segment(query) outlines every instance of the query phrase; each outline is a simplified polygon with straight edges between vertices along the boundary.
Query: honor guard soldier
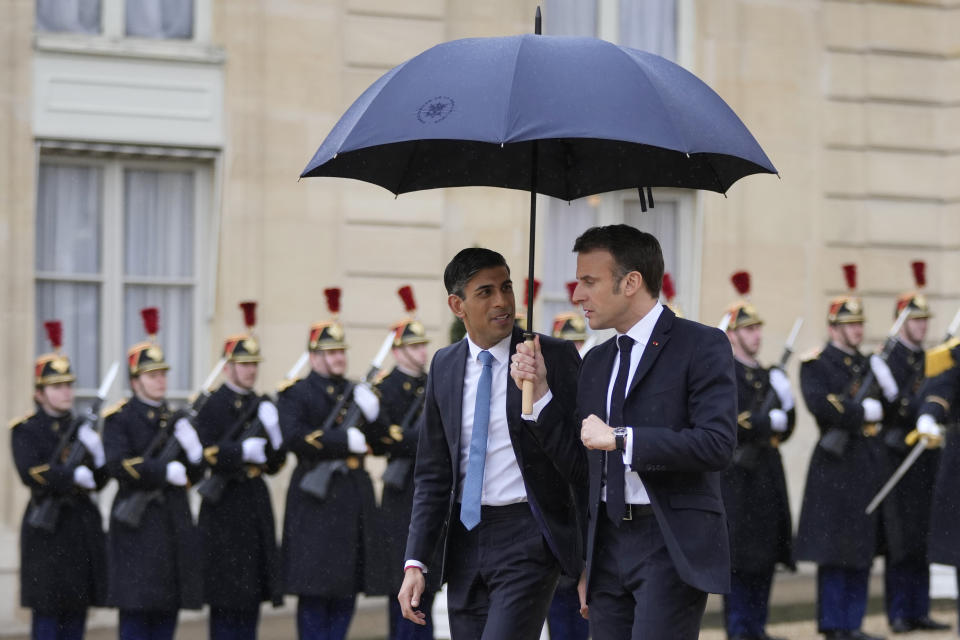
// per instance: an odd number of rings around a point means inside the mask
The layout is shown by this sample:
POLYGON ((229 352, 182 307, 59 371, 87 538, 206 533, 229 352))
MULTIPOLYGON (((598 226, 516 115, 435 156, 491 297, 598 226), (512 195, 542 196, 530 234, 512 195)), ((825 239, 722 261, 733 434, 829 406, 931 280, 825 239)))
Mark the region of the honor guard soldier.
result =
POLYGON ((873 637, 859 630, 867 604, 869 571, 878 546, 878 517, 865 515, 866 506, 883 484, 888 464, 884 445, 878 435, 883 410, 877 387, 863 384, 872 365, 858 349, 863 337, 864 314, 861 300, 853 294, 856 284, 856 265, 843 265, 850 293, 832 300, 827 317, 829 340, 823 349, 803 359, 800 370, 802 392, 807 406, 818 424, 820 438, 810 461, 796 541, 796 559, 818 563, 818 627, 828 640, 869 640, 873 637))
POLYGON ((277 410, 271 400, 254 392, 261 355, 259 343, 253 332, 256 321, 256 302, 240 303, 248 332, 227 338, 223 350, 225 382, 213 393, 197 415, 196 424, 211 477, 198 487, 202 499, 198 522, 203 550, 204 600, 210 607, 210 639, 215 640, 251 640, 256 638, 260 603, 268 600, 276 606, 282 605, 282 591, 279 579, 279 552, 270 495, 262 474, 274 474, 282 468, 285 457, 277 410))
MULTIPOLYGON (((953 339, 928 351, 926 355, 928 377, 922 388, 916 428, 918 435, 925 437, 931 446, 935 446, 944 435, 944 424, 949 426, 934 489, 930 519, 928 547, 928 561, 960 568, 960 496, 957 490, 957 479, 960 474, 960 438, 957 431, 960 403, 960 341, 953 339)), ((957 569, 957 586, 960 591, 960 569, 957 569)), ((960 600, 958 600, 958 614, 960 614, 960 600)))
MULTIPOLYGON (((931 502, 940 454, 938 449, 925 450, 885 499, 882 515, 886 537, 885 591, 886 611, 891 630, 896 633, 918 630, 944 630, 950 627, 930 619, 929 570, 927 551, 931 502)), ((891 462, 890 473, 901 464, 911 449, 905 442, 906 435, 913 430, 918 416, 917 411, 923 399, 919 392, 924 380, 925 359, 923 345, 931 312, 922 290, 926 282, 924 262, 916 261, 911 264, 917 289, 899 296, 894 311, 895 318, 906 310, 906 315, 886 362, 891 373, 889 378, 877 377, 885 396, 884 439, 891 462)))
POLYGON ((121 640, 166 640, 174 637, 179 609, 199 609, 202 605, 202 581, 199 539, 188 504, 187 484, 203 477, 202 447, 195 431, 186 420, 177 420, 166 404, 167 374, 169 367, 155 338, 158 331, 158 313, 156 307, 141 310, 148 339, 131 347, 127 352, 128 374, 133 396, 106 415, 104 433, 107 468, 119 485, 112 509, 108 539, 109 581, 109 604, 119 609, 119 636, 121 640))
POLYGON ((763 368, 757 359, 762 343, 763 321, 753 304, 744 299, 750 292, 750 274, 742 270, 733 275, 732 282, 742 298, 728 307, 729 324, 726 331, 734 353, 738 403, 738 442, 731 465, 724 474, 722 493, 728 520, 731 550, 731 589, 723 600, 727 635, 730 640, 774 640, 765 633, 770 592, 777 563, 795 569, 792 557, 792 526, 783 464, 778 446, 792 434, 795 423, 795 403, 788 378, 779 367, 763 368))
MULTIPOLYGON (((561 575, 548 611, 547 624, 551 640, 587 640, 589 633, 589 623, 580 613, 580 603, 577 588, 577 578, 561 575)), ((571 341, 580 352, 588 338, 586 322, 582 312, 576 311, 560 312, 554 317, 551 334, 555 338, 571 341)), ((578 282, 576 280, 565 283, 572 304, 572 297, 578 282)))
MULTIPOLYGON (((418 421, 423 407, 429 339, 423 325, 414 316, 416 308, 412 287, 404 286, 398 292, 410 316, 392 327, 394 338, 391 352, 397 366, 376 385, 380 398, 377 423, 385 434, 380 442, 371 442, 373 452, 387 456, 387 467, 383 475, 383 488, 381 504, 381 540, 386 556, 382 569, 385 573, 384 585, 388 594, 399 592, 404 574, 397 569, 403 565, 413 501, 413 470, 419 436, 418 421)), ((431 582, 421 598, 421 606, 426 615, 426 626, 421 626, 404 619, 397 598, 389 598, 389 640, 433 639, 432 604, 435 592, 439 589, 438 574, 430 573, 431 582)))
POLYGON ((377 400, 367 386, 351 384, 344 376, 347 369, 346 345, 343 328, 336 318, 340 304, 340 288, 325 289, 328 307, 335 318, 311 326, 308 342, 310 374, 280 392, 278 407, 285 446, 296 455, 298 463, 292 474, 287 495, 282 545, 282 568, 285 593, 298 595, 297 624, 300 638, 340 639, 345 637, 355 609, 356 594, 367 591, 378 568, 371 554, 376 547, 374 523, 376 505, 371 480, 364 467, 364 455, 368 449, 364 434, 358 426, 344 426, 343 421, 355 397, 377 400))
POLYGON ((108 479, 104 466, 104 450, 97 431, 84 421, 78 428, 72 413, 75 378, 68 357, 60 352, 62 328, 59 320, 44 323, 54 352, 40 356, 35 362, 34 381, 36 410, 31 416, 12 421, 11 443, 15 466, 22 481, 30 490, 31 495, 20 531, 20 605, 32 609, 31 637, 35 640, 73 640, 83 638, 88 607, 105 605, 106 585, 106 545, 98 509, 90 499, 89 493, 101 489, 108 479), (51 509, 52 515, 45 524, 36 517, 41 509, 51 509), (84 450, 82 456, 69 454, 78 446, 84 450), (66 464, 67 458, 80 459, 79 464, 66 464))

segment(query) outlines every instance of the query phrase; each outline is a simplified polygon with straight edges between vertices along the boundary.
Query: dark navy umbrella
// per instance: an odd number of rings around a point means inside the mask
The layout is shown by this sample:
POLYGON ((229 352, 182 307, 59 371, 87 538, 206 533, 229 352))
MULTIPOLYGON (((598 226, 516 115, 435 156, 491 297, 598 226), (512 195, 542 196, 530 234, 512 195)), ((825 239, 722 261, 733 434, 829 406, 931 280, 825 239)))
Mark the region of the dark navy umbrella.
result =
MULTIPOLYGON (((714 91, 687 70, 661 57, 594 38, 524 35, 505 37, 463 39, 437 45, 387 72, 364 92, 343 115, 300 175, 346 177, 378 184, 396 194, 439 187, 494 186, 531 192, 530 276, 533 280, 536 192, 567 200, 613 190, 639 188, 643 207, 652 187, 682 187, 724 192, 737 180, 753 173, 777 173, 775 168, 740 119, 714 91)), ((528 300, 528 327, 532 327, 532 301, 528 300)))

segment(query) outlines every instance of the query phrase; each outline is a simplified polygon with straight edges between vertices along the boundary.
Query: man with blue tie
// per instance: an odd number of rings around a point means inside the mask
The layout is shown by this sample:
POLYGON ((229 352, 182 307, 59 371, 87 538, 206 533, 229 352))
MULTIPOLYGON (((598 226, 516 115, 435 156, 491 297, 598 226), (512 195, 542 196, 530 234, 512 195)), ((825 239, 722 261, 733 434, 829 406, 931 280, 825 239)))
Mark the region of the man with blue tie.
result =
MULTIPOLYGON (((581 439, 588 451, 589 483, 586 570, 581 580, 582 613, 589 617, 593 640, 687 639, 697 639, 708 592, 722 593, 729 589, 730 565, 727 526, 720 494, 722 473, 731 460, 736 442, 736 386, 731 348, 722 331, 679 318, 658 301, 664 269, 661 247, 654 236, 625 225, 590 228, 576 242, 578 284, 571 299, 582 307, 592 330, 615 328, 617 335, 588 352, 580 370, 577 403, 582 422, 581 439)), ((528 372, 533 360, 521 353, 515 364, 528 372)))
POLYGON ((398 597, 405 617, 423 625, 424 615, 419 609, 426 571, 439 571, 448 584, 448 608, 452 640, 538 639, 559 574, 579 575, 584 564, 575 497, 586 482, 586 465, 574 405, 579 357, 572 344, 545 336, 537 336, 541 361, 550 369, 540 382, 556 394, 535 404, 531 415, 521 416, 520 389, 509 380, 509 360, 524 336, 514 325, 515 303, 509 268, 499 252, 473 247, 458 253, 447 266, 443 278, 452 312, 463 321, 468 335, 463 339, 437 352, 430 367, 414 476, 414 500, 402 584, 398 597))

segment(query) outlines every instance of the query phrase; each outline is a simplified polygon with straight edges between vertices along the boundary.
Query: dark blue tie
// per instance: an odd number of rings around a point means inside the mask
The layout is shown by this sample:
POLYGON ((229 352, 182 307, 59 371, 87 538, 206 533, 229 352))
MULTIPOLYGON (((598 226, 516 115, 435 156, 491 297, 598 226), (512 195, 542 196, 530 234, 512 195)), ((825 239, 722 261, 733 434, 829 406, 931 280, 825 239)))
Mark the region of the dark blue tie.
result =
MULTIPOLYGON (((607 452, 606 479, 606 509, 608 517, 618 527, 625 513, 625 468, 620 450, 607 452)), ((617 338, 620 357, 618 371, 611 396, 608 423, 611 427, 618 427, 625 426, 623 412, 628 378, 630 373, 630 361, 634 340, 626 335, 622 335, 617 338)))
POLYGON ((484 350, 477 355, 482 368, 477 388, 472 432, 461 503, 460 520, 468 531, 472 529, 481 521, 481 501, 489 423, 493 357, 490 352, 484 350))

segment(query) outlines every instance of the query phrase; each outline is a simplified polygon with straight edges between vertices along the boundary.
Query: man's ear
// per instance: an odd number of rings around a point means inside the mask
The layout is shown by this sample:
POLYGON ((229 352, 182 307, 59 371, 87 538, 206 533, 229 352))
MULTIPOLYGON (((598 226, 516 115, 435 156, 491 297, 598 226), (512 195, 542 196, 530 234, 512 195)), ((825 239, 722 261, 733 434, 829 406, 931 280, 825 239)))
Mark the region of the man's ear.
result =
POLYGON ((455 294, 450 294, 448 297, 448 306, 454 315, 462 319, 465 315, 463 308, 464 300, 455 294))
POLYGON ((629 271, 623 278, 621 282, 621 288, 624 294, 631 297, 644 288, 644 281, 642 275, 637 271, 629 271))

